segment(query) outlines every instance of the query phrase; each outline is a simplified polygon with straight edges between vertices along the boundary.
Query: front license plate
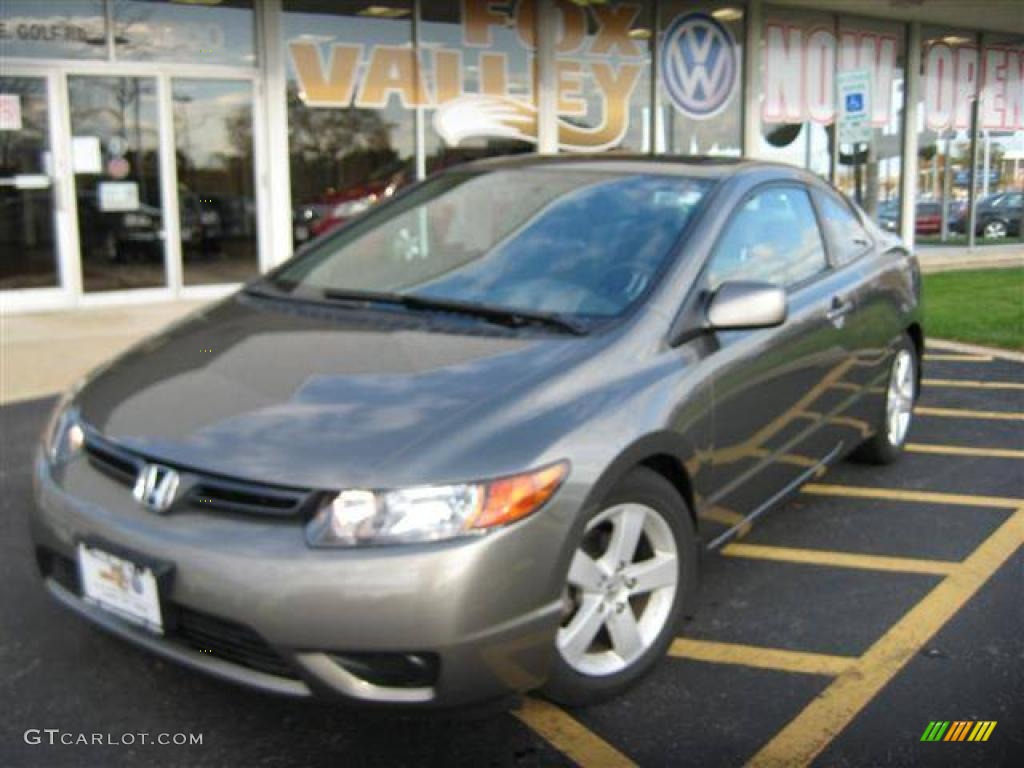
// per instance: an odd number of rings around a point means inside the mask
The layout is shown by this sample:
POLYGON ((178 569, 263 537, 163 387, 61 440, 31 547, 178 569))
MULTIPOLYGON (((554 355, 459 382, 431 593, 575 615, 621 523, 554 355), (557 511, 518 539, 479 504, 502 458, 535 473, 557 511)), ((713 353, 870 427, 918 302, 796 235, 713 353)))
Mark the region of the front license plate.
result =
POLYGON ((127 620, 143 626, 151 631, 163 634, 163 624, 156 576, 151 569, 116 556, 99 549, 80 543, 78 549, 78 556, 84 599, 127 620))

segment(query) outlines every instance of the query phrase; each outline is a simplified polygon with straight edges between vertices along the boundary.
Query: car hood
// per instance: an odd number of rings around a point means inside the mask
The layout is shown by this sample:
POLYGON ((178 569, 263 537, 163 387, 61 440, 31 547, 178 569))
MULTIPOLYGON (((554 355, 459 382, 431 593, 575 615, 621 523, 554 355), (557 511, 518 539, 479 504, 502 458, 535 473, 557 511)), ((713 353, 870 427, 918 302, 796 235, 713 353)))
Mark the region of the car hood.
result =
MULTIPOLYGON (((419 317, 329 309, 238 296, 184 321, 141 344, 94 374, 75 399, 84 422, 114 441, 153 459, 239 478, 304 487, 377 487, 383 477, 399 482, 415 482, 418 469, 427 473, 431 448, 457 441, 459 427, 483 418, 499 404, 524 396, 541 382, 567 369, 583 354, 589 340, 548 334, 470 333, 426 327, 419 317)), ((435 481, 461 479, 447 475, 435 481)))

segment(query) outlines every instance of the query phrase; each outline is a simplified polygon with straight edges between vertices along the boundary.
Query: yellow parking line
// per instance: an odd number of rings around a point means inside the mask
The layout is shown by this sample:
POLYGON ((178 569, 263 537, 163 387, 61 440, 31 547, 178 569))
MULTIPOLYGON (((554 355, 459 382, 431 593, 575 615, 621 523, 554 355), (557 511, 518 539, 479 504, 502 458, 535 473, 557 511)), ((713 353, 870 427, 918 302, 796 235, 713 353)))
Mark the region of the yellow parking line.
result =
POLYGON ((929 407, 917 407, 913 410, 916 415, 971 419, 994 420, 1011 420, 1015 421, 1024 420, 1024 413, 1015 412, 985 411, 929 407))
POLYGON ((635 763, 557 706, 544 700, 528 697, 520 708, 512 713, 522 722, 537 733, 558 750, 580 765, 585 766, 596 766, 600 768, 624 766, 634 766, 635 763))
POLYGON ((904 448, 908 452, 917 453, 998 458, 1024 459, 1024 450, 988 448, 979 448, 968 446, 960 446, 932 444, 907 443, 904 448))
POLYGON ((883 571, 946 575, 954 571, 959 565, 954 562, 860 554, 834 551, 732 543, 723 548, 721 554, 729 556, 813 565, 883 571))
POLYGON ((922 381, 923 386, 932 387, 959 388, 972 389, 999 389, 1024 390, 1024 383, 1017 382, 995 381, 962 380, 956 379, 935 379, 927 378, 922 381))
POLYGON ((806 494, 912 502, 1009 509, 1016 509, 1024 505, 1024 499, 970 495, 908 490, 810 483, 804 486, 801 491, 806 494))
POLYGON ((843 672, 815 699, 756 754, 748 766, 808 765, 825 749, 920 650, 964 605, 1019 548, 1024 537, 1024 509, 1018 509, 950 575, 885 633, 860 659, 843 672))
POLYGON ((989 362, 993 361, 993 356, 981 355, 934 353, 926 353, 923 360, 930 361, 970 362, 989 362))
POLYGON ((706 662, 728 664, 764 669, 835 677, 844 672, 856 659, 848 657, 794 651, 738 644, 697 640, 688 638, 676 638, 668 650, 670 656, 706 662))

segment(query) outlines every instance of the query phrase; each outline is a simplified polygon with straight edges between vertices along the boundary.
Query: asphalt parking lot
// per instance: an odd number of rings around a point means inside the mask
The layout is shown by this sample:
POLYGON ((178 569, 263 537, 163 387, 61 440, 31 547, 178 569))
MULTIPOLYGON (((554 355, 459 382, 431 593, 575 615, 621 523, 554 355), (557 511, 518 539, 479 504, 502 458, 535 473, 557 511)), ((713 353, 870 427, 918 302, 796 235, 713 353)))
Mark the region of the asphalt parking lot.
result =
POLYGON ((905 458, 892 468, 840 464, 705 563, 699 607, 656 672, 625 697, 598 707, 570 712, 530 697, 512 714, 413 715, 378 713, 257 694, 169 665, 93 628, 61 609, 45 593, 36 575, 26 529, 31 499, 29 457, 53 398, 25 402, 0 408, 0 703, 0 766, 116 765, 491 765, 495 766, 606 765, 1024 765, 1024 417, 1024 363, 935 350, 925 358, 925 386, 905 458), (199 745, 47 745, 26 743, 28 729, 56 729, 69 734, 176 734, 203 734, 199 745), (987 741, 920 741, 931 721, 965 722, 995 722, 987 741))

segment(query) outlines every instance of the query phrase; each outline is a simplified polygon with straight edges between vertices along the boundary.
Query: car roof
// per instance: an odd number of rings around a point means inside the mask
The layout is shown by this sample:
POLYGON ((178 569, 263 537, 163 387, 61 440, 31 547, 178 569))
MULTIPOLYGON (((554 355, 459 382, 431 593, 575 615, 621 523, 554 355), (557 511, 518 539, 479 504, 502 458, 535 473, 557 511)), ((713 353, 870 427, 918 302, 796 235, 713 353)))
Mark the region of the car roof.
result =
POLYGON ((527 169, 577 170, 624 174, 662 174, 691 176, 705 178, 722 178, 755 171, 774 172, 781 177, 818 181, 818 177, 802 169, 787 164, 740 157, 729 157, 694 155, 656 155, 610 152, 602 154, 563 154, 551 155, 529 154, 484 159, 452 167, 453 171, 470 169, 484 171, 527 169))

